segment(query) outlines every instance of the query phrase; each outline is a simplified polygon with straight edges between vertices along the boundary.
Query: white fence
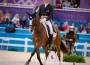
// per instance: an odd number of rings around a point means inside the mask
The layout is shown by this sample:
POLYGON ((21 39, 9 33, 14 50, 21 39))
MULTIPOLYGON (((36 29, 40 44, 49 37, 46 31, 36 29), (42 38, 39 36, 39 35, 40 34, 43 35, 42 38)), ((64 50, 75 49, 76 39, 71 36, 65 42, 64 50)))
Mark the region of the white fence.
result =
POLYGON ((35 48, 34 47, 33 45, 28 45, 28 42, 31 41, 33 41, 27 38, 23 39, 19 38, 12 38, 4 37, 0 37, 0 38, 2 41, 2 42, 0 43, 1 47, 2 50, 2 46, 7 46, 7 50, 8 50, 8 46, 13 46, 20 47, 24 47, 25 48, 24 51, 27 52, 27 47, 35 48), (25 41, 25 45, 17 44, 10 43, 10 45, 9 42, 10 40, 14 40, 21 41, 25 41), (8 43, 4 43, 4 41, 7 41, 8 43))
MULTIPOLYGON (((30 47, 30 48, 34 48, 34 46, 32 45, 28 45, 28 42, 31 41, 32 43, 32 40, 27 38, 23 39, 19 38, 12 38, 4 37, 0 37, 0 38, 2 41, 0 44, 2 50, 2 46, 7 46, 7 51, 9 46, 24 47, 24 49, 25 47, 24 52, 27 52, 27 48, 30 47), (23 41, 25 41, 25 44, 24 45, 18 44, 9 43, 10 40, 23 41), (8 41, 8 43, 4 43, 3 41, 8 41)), ((86 56, 87 56, 87 52, 90 52, 90 50, 87 49, 87 47, 90 47, 90 43, 89 45, 86 41, 85 43, 75 43, 76 49, 76 51, 83 51, 84 52, 83 55, 86 56), (77 46, 79 45, 83 45, 84 47, 84 49, 78 49, 77 46)))
POLYGON ((89 47, 90 47, 90 43, 89 45, 86 41, 85 43, 75 43, 76 49, 76 51, 83 51, 84 53, 82 54, 86 57, 87 56, 87 52, 90 52, 90 50, 86 49, 89 47), (77 49, 78 44, 79 45, 83 45, 84 47, 84 49, 77 49))

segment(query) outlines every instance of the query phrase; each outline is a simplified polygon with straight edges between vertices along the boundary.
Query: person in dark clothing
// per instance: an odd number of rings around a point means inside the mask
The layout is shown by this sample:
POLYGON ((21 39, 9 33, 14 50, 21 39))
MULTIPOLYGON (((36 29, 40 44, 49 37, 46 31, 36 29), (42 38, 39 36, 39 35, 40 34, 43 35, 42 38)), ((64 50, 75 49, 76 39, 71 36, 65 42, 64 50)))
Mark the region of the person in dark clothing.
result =
POLYGON ((71 0, 72 4, 73 7, 76 8, 80 6, 80 0, 71 0))
POLYGON ((64 31, 62 23, 61 22, 59 26, 58 27, 58 28, 60 31, 64 31))
POLYGON ((26 26, 26 16, 24 16, 21 18, 21 22, 20 23, 23 29, 24 28, 25 30, 26 26))
POLYGON ((53 16, 53 7, 50 3, 49 5, 50 0, 44 0, 44 4, 43 4, 39 7, 39 11, 38 14, 39 12, 39 17, 41 22, 44 26, 45 28, 47 24, 48 25, 50 29, 49 40, 50 46, 50 48, 53 40, 53 30, 51 20, 52 22, 53 16))
POLYGON ((53 17, 53 7, 50 3, 49 5, 49 0, 44 0, 44 4, 41 5, 39 9, 39 16, 40 18, 44 16, 48 16, 46 18, 46 21, 52 19, 53 17))
POLYGON ((61 4, 60 0, 56 0, 56 2, 54 8, 62 8, 62 2, 61 4))

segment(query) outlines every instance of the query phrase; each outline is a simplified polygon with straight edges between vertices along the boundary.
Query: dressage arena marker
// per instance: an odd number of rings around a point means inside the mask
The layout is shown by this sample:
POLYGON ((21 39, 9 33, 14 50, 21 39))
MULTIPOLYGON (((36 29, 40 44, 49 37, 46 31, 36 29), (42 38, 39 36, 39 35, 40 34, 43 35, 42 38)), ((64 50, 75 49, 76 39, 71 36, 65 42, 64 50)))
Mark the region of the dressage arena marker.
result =
POLYGON ((61 65, 56 53, 54 51, 50 51, 49 56, 48 55, 47 60, 46 59, 44 65, 61 65))

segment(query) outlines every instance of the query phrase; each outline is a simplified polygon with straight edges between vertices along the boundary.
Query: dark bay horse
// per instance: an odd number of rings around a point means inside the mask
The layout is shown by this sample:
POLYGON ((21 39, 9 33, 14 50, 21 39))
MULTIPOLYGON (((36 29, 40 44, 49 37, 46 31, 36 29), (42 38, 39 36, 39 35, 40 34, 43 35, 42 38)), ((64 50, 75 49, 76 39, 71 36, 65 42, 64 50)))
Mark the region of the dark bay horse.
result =
MULTIPOLYGON (((43 65, 42 61, 41 61, 39 48, 42 47, 44 49, 46 58, 47 58, 49 53, 48 50, 47 43, 48 37, 46 33, 46 31, 44 27, 40 22, 40 20, 38 16, 34 14, 33 13, 32 27, 33 34, 33 38, 34 48, 35 48, 33 52, 32 52, 30 57, 26 63, 25 65, 29 65, 29 63, 31 60, 31 59, 35 53, 37 54, 37 58, 40 64, 41 65, 43 65)), ((57 37, 53 38, 53 42, 56 46, 57 54, 60 61, 60 52, 61 48, 60 50, 61 40, 60 33, 57 27, 55 25, 54 27, 56 30, 56 36, 57 37)), ((29 16, 30 16, 30 15, 29 14, 29 16)), ((65 48, 64 49, 65 51, 65 48)))

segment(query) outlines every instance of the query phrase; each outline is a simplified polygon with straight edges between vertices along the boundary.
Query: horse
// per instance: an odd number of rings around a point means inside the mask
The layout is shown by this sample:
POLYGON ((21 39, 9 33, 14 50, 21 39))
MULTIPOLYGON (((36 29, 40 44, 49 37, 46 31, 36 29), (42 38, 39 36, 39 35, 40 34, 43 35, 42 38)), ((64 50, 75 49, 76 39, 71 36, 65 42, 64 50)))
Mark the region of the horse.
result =
POLYGON ((69 54, 72 54, 74 48, 74 52, 75 51, 76 51, 75 47, 74 47, 75 43, 79 38, 78 33, 77 35, 75 27, 71 26, 69 26, 68 31, 64 37, 67 39, 71 39, 71 42, 70 40, 66 40, 66 45, 67 45, 69 50, 69 54))
MULTIPOLYGON (((43 65, 42 61, 41 61, 39 48, 42 47, 44 49, 46 58, 47 59, 49 53, 48 50, 48 46, 47 48, 48 42, 47 43, 48 39, 48 38, 45 28, 41 22, 40 24, 40 19, 39 18, 36 14, 35 12, 32 16, 33 20, 32 21, 32 27, 31 31, 33 31, 33 38, 32 39, 34 44, 34 48, 35 48, 33 52, 32 52, 30 57, 26 63, 25 64, 25 65, 29 65, 29 63, 36 52, 37 56, 37 58, 40 64, 41 65, 43 65)), ((54 27, 56 31, 56 37, 53 38, 53 44, 55 44, 56 45, 57 55, 60 62, 60 50, 63 49, 64 49, 63 52, 67 52, 67 48, 66 50, 64 47, 60 47, 61 43, 61 40, 60 33, 57 27, 55 25, 54 27)), ((29 14, 28 12, 30 18, 31 15, 30 12, 29 14)), ((63 44, 61 45, 63 46, 63 44)))

